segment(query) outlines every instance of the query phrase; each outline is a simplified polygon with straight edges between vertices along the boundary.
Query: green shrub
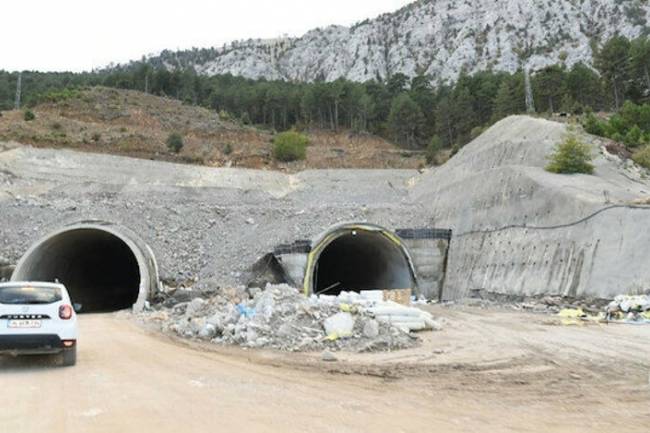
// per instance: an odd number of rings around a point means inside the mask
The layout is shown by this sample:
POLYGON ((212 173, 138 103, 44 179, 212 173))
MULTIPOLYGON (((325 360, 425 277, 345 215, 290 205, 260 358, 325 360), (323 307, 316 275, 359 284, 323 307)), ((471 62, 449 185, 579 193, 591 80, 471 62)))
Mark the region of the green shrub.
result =
POLYGON ((224 110, 221 110, 218 114, 220 119, 224 121, 228 121, 232 120, 232 117, 230 113, 224 110))
POLYGON ((557 146, 554 152, 550 157, 550 163, 545 169, 550 172, 565 174, 573 174, 578 173, 589 174, 593 173, 594 167, 591 163, 593 158, 590 147, 586 144, 582 142, 575 136, 569 136, 566 140, 557 146))
POLYGON ((63 128, 61 123, 59 122, 53 122, 50 126, 52 129, 57 131, 62 129, 63 128))
POLYGON ((287 162, 298 160, 302 160, 306 158, 306 149, 309 143, 308 137, 295 131, 288 131, 278 134, 273 141, 273 154, 276 159, 280 161, 287 162))
POLYGON ((184 145, 184 141, 182 135, 176 132, 172 132, 168 137, 166 141, 167 146, 170 152, 176 153, 180 152, 184 145))
POLYGON ((627 123, 621 115, 615 114, 610 118, 608 123, 606 126, 606 136, 611 137, 617 135, 623 137, 625 136, 630 126, 627 123))
POLYGON ((624 141, 624 136, 621 134, 617 132, 613 134, 608 134, 609 137, 614 141, 621 143, 624 141))
POLYGON ((487 130, 487 128, 482 126, 476 126, 478 127, 474 127, 470 132, 470 139, 473 140, 480 136, 482 134, 487 130))
POLYGON ((30 110, 29 109, 24 111, 24 120, 27 121, 31 121, 35 119, 36 117, 34 113, 30 110))
POLYGON ((91 139, 95 142, 99 142, 101 139, 101 134, 97 132, 96 132, 92 134, 91 139))
POLYGON ((47 93, 40 98, 44 101, 53 103, 79 98, 81 94, 80 90, 75 88, 66 88, 59 90, 53 90, 47 93))
POLYGON ((583 125, 586 132, 593 135, 602 136, 606 135, 606 123, 600 120, 592 113, 588 113, 586 117, 583 125))
POLYGON ((442 143, 440 139, 437 135, 434 135, 426 149, 426 160, 428 164, 432 164, 436 163, 437 154, 442 149, 442 143))
POLYGON ((230 155, 233 151, 233 146, 229 143, 227 143, 223 148, 223 154, 226 155, 230 155))
POLYGON ((643 137, 643 133, 641 129, 636 125, 630 129, 627 133, 624 138, 624 144, 629 147, 638 147, 641 145, 643 137))
POLYGON ((631 158, 639 165, 647 169, 650 169, 650 145, 647 145, 636 151, 631 158))
POLYGON ((607 137, 618 142, 621 142, 630 147, 637 147, 642 145, 646 141, 645 137, 650 131, 650 104, 641 105, 637 105, 629 101, 626 101, 620 111, 612 116, 608 121, 600 121, 591 113, 587 115, 584 125, 586 131, 592 134, 607 137))

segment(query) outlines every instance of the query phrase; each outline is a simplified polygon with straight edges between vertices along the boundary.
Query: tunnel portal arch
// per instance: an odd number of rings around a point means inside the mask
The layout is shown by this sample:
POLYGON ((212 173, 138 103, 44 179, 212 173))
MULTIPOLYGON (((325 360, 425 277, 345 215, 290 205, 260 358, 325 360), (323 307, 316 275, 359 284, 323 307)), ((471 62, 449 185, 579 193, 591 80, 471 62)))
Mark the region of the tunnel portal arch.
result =
POLYGON ((308 256, 304 282, 304 291, 306 295, 317 294, 338 294, 341 290, 354 291, 378 289, 412 289, 417 292, 417 277, 411 257, 406 247, 398 236, 386 229, 372 224, 346 223, 333 226, 313 240, 311 251, 308 256))
POLYGON ((99 221, 85 221, 66 226, 48 234, 34 243, 20 259, 11 277, 11 281, 53 281, 58 280, 67 286, 73 302, 82 304, 82 312, 111 311, 132 307, 136 310, 142 309, 146 301, 151 300, 159 288, 159 279, 157 263, 151 248, 129 229, 115 224, 99 221))

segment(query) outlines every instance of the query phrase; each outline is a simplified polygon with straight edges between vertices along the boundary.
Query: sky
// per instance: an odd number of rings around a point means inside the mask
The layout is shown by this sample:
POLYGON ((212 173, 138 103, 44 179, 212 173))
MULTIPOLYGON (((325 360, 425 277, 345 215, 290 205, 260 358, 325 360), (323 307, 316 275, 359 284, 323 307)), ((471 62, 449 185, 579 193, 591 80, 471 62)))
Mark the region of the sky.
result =
POLYGON ((220 46, 229 41, 253 38, 270 38, 284 35, 299 36, 311 29, 332 24, 347 25, 399 9, 413 0, 230 0, 226 1, 178 0, 6 0, 2 6, 2 23, 0 27, 0 70, 85 71, 106 66, 110 63, 122 63, 167 49, 220 46))

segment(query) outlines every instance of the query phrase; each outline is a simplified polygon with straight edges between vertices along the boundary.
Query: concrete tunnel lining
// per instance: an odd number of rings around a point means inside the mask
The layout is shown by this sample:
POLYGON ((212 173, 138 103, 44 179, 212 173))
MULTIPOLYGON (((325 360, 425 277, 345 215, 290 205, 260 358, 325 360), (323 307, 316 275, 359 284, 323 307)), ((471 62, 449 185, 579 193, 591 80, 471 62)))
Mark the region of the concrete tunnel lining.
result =
POLYGON ((82 312, 111 311, 132 307, 138 311, 157 292, 159 282, 156 260, 150 248, 129 230, 109 223, 97 222, 73 224, 49 234, 32 245, 19 261, 11 279, 15 281, 53 281, 57 279, 68 287, 73 302, 83 304, 82 312))
POLYGON ((342 290, 354 291, 380 289, 413 289, 417 291, 417 278, 409 252, 398 237, 389 231, 378 226, 367 224, 344 224, 333 227, 314 241, 312 250, 309 256, 305 275, 304 288, 306 294, 317 293, 336 295, 342 290))

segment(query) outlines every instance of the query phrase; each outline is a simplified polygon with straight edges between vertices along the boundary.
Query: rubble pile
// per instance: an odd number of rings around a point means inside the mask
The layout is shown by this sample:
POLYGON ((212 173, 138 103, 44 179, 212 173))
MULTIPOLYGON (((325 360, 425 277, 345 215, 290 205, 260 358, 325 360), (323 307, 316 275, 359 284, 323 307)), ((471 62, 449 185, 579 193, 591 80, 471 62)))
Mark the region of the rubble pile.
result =
POLYGON ((267 285, 265 290, 253 289, 233 295, 218 293, 206 299, 200 297, 168 307, 157 305, 158 310, 144 313, 145 319, 159 323, 163 332, 170 332, 186 338, 198 339, 219 344, 238 345, 249 348, 264 348, 292 351, 342 350, 360 352, 397 350, 416 346, 420 340, 411 331, 441 328, 430 314, 421 310, 375 299, 367 299, 356 293, 343 293, 339 296, 319 296, 305 297, 296 289, 287 285, 267 285))

